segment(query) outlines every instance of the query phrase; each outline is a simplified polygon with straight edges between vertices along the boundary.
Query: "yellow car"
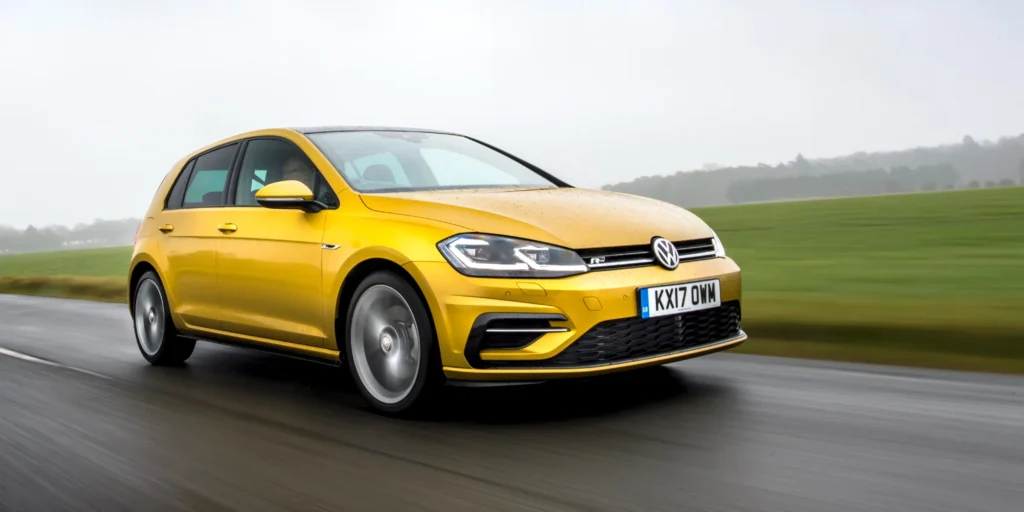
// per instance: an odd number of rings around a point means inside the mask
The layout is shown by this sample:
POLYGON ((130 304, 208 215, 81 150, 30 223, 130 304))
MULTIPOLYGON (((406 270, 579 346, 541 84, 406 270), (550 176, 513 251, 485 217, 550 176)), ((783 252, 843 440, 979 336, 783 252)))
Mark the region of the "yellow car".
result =
POLYGON ((139 228, 129 271, 129 303, 139 349, 151 364, 180 364, 190 356, 197 340, 243 345, 348 366, 364 398, 381 412, 400 413, 418 409, 441 384, 503 384, 588 376, 667 363, 734 347, 747 340, 740 323, 741 276, 712 229, 692 213, 667 203, 631 195, 575 188, 517 157, 471 137, 439 131, 390 128, 326 127, 303 129, 267 129, 236 135, 199 149, 175 163, 159 187, 139 228))

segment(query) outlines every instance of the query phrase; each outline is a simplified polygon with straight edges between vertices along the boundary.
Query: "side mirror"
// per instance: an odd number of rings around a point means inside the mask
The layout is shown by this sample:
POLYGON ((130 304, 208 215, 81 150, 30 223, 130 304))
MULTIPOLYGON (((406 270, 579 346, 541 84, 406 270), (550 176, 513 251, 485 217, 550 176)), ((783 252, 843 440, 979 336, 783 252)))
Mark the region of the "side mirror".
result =
POLYGON ((258 190, 255 195, 256 202, 263 207, 277 209, 298 209, 308 213, 315 213, 326 209, 327 205, 315 200, 312 191, 300 181, 290 180, 271 183, 258 190))

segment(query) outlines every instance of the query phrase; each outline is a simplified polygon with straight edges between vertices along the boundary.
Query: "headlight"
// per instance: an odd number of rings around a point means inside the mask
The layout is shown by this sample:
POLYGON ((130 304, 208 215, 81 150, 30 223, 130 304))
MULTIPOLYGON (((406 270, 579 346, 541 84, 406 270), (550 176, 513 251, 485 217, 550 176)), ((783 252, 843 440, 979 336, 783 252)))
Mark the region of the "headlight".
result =
POLYGON ((725 248, 718 236, 714 231, 712 231, 713 235, 712 241, 715 249, 715 258, 721 258, 726 256, 725 248))
POLYGON ((465 275, 480 277, 505 277, 546 278, 563 277, 587 272, 588 268, 580 257, 572 250, 533 241, 483 234, 460 234, 444 240, 438 243, 439 250, 454 268, 465 275))

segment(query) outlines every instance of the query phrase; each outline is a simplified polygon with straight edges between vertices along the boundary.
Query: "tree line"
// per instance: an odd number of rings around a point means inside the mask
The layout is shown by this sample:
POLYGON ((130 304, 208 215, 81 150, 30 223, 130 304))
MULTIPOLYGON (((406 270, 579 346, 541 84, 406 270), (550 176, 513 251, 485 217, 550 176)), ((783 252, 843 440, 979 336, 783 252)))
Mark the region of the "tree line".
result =
POLYGON ((770 178, 757 178, 739 181, 731 184, 726 191, 726 198, 732 204, 740 203, 785 200, 799 198, 817 198, 863 196, 923 191, 950 190, 955 188, 959 182, 959 174, 951 164, 915 167, 901 167, 890 169, 872 169, 860 171, 847 171, 822 175, 806 175, 770 178))
POLYGON ((868 195, 922 191, 1024 185, 1024 135, 979 143, 967 135, 960 143, 890 152, 860 153, 835 158, 808 159, 798 154, 793 161, 771 165, 766 164, 677 172, 671 175, 642 177, 628 182, 606 185, 604 189, 646 196, 689 207, 708 206, 779 200, 868 195))
POLYGON ((21 230, 8 226, 0 225, 0 253, 18 253, 52 251, 57 250, 96 247, 107 247, 129 245, 133 243, 136 229, 139 224, 139 219, 124 219, 122 220, 98 220, 88 224, 81 223, 72 227, 60 226, 46 226, 42 227, 30 226, 21 230))

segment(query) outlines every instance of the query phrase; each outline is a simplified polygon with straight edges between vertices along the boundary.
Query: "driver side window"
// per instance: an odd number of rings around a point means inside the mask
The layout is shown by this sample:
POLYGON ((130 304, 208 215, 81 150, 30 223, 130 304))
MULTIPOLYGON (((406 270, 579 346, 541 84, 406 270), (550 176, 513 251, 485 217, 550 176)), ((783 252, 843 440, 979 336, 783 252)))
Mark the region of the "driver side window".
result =
POLYGON ((238 206, 257 206, 256 192, 265 186, 279 181, 292 180, 300 181, 312 190, 316 199, 330 207, 338 207, 338 198, 320 173, 302 150, 290 142, 277 139, 255 139, 248 142, 239 172, 234 204, 238 206))

